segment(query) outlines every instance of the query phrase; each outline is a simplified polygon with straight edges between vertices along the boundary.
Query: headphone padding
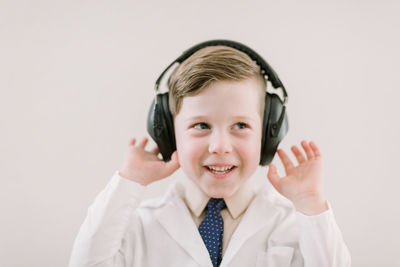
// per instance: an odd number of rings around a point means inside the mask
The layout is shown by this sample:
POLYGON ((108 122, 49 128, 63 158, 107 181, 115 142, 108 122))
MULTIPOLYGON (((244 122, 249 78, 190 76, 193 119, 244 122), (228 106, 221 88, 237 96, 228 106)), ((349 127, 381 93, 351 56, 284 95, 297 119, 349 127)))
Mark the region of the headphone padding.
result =
POLYGON ((276 152, 279 144, 284 137, 288 131, 288 120, 287 115, 282 102, 278 95, 274 94, 271 94, 267 92, 266 95, 264 113, 263 126, 263 130, 261 148, 260 165, 264 166, 269 164, 273 159, 276 152), (278 123, 282 112, 284 112, 282 121, 280 124, 278 123))
POLYGON ((172 116, 169 110, 168 97, 168 91, 167 93, 159 94, 157 96, 157 105, 153 99, 148 115, 147 124, 147 130, 150 135, 157 145, 162 156, 164 161, 170 161, 172 153, 176 150, 176 145, 175 141, 173 121, 172 116))

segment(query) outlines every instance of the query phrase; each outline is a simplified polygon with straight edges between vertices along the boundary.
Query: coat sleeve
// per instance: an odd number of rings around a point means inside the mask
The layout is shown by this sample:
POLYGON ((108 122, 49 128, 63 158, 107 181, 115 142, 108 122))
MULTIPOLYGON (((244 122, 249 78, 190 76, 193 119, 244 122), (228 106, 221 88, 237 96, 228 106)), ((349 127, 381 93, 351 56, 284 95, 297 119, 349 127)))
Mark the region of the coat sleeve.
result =
POLYGON ((69 267, 87 267, 91 266, 102 267, 119 267, 125 266, 123 254, 120 251, 124 235, 130 223, 135 223, 130 221, 131 214, 135 211, 139 204, 145 187, 141 185, 120 176, 117 170, 107 185, 104 190, 99 193, 92 204, 88 209, 87 215, 74 242, 70 260, 69 267))
POLYGON ((321 214, 310 216, 305 215, 297 211, 296 216, 297 222, 300 230, 299 243, 299 247, 304 260, 304 267, 351 267, 351 259, 350 254, 346 245, 344 242, 341 232, 335 220, 330 204, 328 202, 329 209, 321 214))

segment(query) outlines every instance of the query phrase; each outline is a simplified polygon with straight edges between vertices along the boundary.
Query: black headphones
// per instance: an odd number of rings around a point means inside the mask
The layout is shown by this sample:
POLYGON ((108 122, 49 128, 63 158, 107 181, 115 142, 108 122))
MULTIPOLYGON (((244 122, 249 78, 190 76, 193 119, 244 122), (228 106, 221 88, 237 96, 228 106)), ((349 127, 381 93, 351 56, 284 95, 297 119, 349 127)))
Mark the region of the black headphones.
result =
POLYGON ((287 93, 282 83, 276 73, 263 58, 250 48, 238 42, 227 40, 211 40, 196 45, 183 52, 183 54, 171 63, 160 75, 155 84, 155 89, 157 94, 151 105, 148 116, 147 125, 147 131, 157 145, 164 161, 169 161, 173 152, 176 150, 176 145, 173 121, 173 118, 169 108, 168 92, 164 93, 158 93, 159 85, 164 74, 176 63, 181 63, 197 51, 205 47, 221 45, 230 47, 246 53, 252 59, 260 66, 262 75, 266 76, 266 80, 271 82, 275 89, 282 88, 284 98, 283 102, 277 94, 272 94, 266 91, 264 115, 262 129, 262 136, 260 165, 265 166, 271 162, 276 152, 280 142, 288 132, 288 119, 285 111, 288 98, 287 93))

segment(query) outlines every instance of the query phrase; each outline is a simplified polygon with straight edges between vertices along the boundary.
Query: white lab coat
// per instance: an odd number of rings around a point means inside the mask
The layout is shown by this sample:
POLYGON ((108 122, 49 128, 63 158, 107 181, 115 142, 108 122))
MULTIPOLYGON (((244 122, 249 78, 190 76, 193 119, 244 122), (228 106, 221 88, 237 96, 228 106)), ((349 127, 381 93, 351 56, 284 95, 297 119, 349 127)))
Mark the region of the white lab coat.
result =
MULTIPOLYGON (((69 267, 97 266, 108 267, 136 266, 145 267, 173 266, 198 267, 213 267, 208 252, 187 207, 181 197, 179 184, 174 184, 163 198, 140 202, 140 194, 143 190, 142 186, 121 177, 116 172, 107 186, 97 197, 92 205, 75 241, 69 267)), ((304 267, 346 267, 351 265, 350 256, 339 229, 335 222, 331 208, 327 211, 315 216, 307 216, 295 211, 290 202, 282 197, 270 193, 264 188, 259 191, 243 216, 242 220, 233 234, 224 255, 220 267, 264 266, 269 267, 304 267)))

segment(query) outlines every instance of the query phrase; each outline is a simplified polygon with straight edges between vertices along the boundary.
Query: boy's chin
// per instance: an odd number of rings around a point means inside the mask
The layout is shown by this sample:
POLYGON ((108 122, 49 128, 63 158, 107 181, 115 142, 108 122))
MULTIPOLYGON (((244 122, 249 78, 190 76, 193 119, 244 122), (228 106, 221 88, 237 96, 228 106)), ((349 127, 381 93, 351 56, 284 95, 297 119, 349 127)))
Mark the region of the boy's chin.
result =
POLYGON ((236 190, 229 188, 225 188, 215 189, 217 188, 208 189, 206 188, 205 190, 203 189, 207 195, 208 196, 211 198, 227 198, 232 196, 236 191, 236 190))

